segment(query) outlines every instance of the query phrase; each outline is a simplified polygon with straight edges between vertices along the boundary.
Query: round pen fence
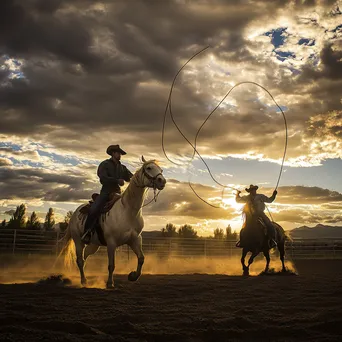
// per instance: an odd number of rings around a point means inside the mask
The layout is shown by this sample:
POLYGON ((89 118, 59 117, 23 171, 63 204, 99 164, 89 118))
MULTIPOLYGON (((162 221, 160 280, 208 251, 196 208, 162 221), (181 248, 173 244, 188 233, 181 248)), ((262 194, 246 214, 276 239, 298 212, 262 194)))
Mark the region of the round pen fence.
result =
MULTIPOLYGON (((162 258, 173 257, 183 258, 196 257, 229 257, 241 255, 241 249, 235 246, 236 240, 205 238, 197 238, 193 239, 181 238, 149 237, 143 237, 143 248, 145 255, 152 254, 162 258)), ((0 229, 0 253, 5 254, 58 254, 62 247, 59 241, 63 236, 63 234, 53 231, 44 232, 25 229, 0 229)), ((301 258, 305 259, 324 258, 342 258, 342 239, 323 238, 325 239, 295 239, 286 243, 286 252, 288 258, 301 258)), ((129 247, 125 245, 117 249, 117 256, 129 259, 133 254, 129 247)), ((99 253, 100 255, 105 253, 105 247, 101 247, 99 253)))

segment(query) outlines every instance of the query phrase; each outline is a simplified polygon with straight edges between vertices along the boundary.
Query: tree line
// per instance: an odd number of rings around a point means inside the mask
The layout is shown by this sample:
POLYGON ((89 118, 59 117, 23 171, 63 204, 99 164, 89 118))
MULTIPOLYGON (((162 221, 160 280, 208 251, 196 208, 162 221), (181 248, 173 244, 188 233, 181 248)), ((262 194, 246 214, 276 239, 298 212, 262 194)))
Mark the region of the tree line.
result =
MULTIPOLYGON (((1 222, 1 227, 5 228, 4 227, 12 229, 26 229, 48 231, 52 231, 56 223, 55 218, 55 214, 53 208, 49 208, 46 214, 44 222, 40 222, 39 217, 34 210, 28 218, 27 216, 25 203, 21 205, 17 206, 8 223, 5 219, 1 222)), ((67 228, 68 224, 73 213, 72 211, 68 211, 63 221, 59 222, 60 230, 63 231, 67 228)))
MULTIPOLYGON (((52 231, 56 223, 55 218, 55 214, 53 208, 49 208, 44 221, 42 223, 34 210, 27 218, 26 208, 25 204, 22 204, 17 206, 9 221, 3 220, 0 226, 12 229, 26 229, 46 231, 52 231)), ((165 227, 161 229, 161 237, 193 238, 192 239, 199 237, 196 230, 190 224, 184 224, 177 229, 175 225, 169 222, 165 227)), ((232 231, 230 224, 225 229, 217 228, 213 231, 213 236, 209 237, 218 240, 235 240, 238 238, 238 234, 232 231)), ((61 232, 65 231, 68 225, 73 212, 74 211, 68 211, 64 218, 64 220, 58 223, 61 232)))
MULTIPOLYGON (((161 229, 161 234, 163 237, 167 237, 190 238, 198 238, 197 232, 191 225, 187 224, 183 225, 177 230, 176 226, 169 222, 166 226, 161 229)), ((225 240, 223 239, 232 240, 237 240, 238 236, 237 232, 233 232, 232 228, 229 223, 225 230, 221 228, 217 228, 214 230, 212 238, 219 240, 225 240)))

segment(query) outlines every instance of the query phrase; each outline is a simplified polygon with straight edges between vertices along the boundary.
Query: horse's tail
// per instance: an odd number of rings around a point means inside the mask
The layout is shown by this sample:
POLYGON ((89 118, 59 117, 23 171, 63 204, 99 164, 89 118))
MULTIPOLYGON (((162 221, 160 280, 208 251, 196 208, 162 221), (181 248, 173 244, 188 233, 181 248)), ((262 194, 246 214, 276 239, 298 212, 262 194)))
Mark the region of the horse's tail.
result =
POLYGON ((272 223, 276 226, 276 228, 281 235, 283 236, 283 240, 286 241, 294 242, 293 241, 293 240, 289 232, 285 231, 284 228, 277 223, 273 221, 272 223))
POLYGON ((64 245, 58 256, 58 258, 64 253, 65 253, 64 258, 64 266, 69 269, 70 269, 72 264, 74 263, 76 258, 75 245, 72 239, 70 228, 70 224, 69 224, 65 232, 65 234, 58 242, 63 244, 64 245))
POLYGON ((289 232, 285 231, 284 232, 284 237, 285 241, 288 241, 293 242, 293 240, 289 232))

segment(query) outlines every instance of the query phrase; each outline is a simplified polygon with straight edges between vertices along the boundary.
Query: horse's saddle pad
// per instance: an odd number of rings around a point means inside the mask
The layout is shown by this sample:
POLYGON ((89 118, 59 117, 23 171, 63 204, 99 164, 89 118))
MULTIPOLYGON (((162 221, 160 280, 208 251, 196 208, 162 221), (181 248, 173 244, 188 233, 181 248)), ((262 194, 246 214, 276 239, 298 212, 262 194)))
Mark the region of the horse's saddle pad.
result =
MULTIPOLYGON (((112 193, 110 196, 110 199, 106 203, 101 211, 101 214, 106 213, 110 210, 113 206, 121 197, 121 195, 116 193, 112 193)), ((91 206, 99 195, 98 193, 93 193, 92 196, 92 200, 85 206, 80 209, 80 212, 83 214, 88 214, 91 207, 91 206)))

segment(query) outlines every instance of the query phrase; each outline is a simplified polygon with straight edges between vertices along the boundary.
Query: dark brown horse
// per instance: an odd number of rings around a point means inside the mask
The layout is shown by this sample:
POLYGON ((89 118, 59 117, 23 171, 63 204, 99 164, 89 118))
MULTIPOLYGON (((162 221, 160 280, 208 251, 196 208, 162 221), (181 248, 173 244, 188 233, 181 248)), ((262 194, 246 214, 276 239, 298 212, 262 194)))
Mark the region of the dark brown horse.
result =
MULTIPOLYGON (((243 275, 249 275, 249 267, 253 262, 255 257, 262 251, 266 259, 265 273, 269 270, 270 258, 270 252, 269 241, 266 233, 266 229, 263 222, 255 215, 245 205, 244 212, 244 224, 240 234, 242 253, 241 261, 243 268, 243 275), (252 254, 249 259, 247 267, 245 264, 245 258, 248 252, 252 254)), ((276 237, 277 247, 279 251, 282 264, 282 272, 286 271, 284 260, 285 252, 285 241, 290 238, 285 233, 284 229, 280 225, 275 222, 272 222, 276 231, 276 237)))

